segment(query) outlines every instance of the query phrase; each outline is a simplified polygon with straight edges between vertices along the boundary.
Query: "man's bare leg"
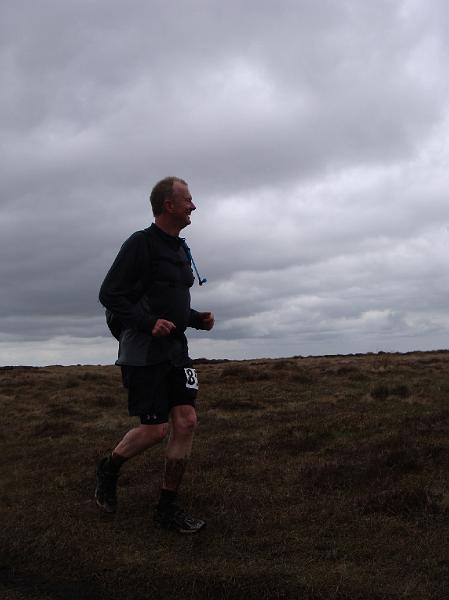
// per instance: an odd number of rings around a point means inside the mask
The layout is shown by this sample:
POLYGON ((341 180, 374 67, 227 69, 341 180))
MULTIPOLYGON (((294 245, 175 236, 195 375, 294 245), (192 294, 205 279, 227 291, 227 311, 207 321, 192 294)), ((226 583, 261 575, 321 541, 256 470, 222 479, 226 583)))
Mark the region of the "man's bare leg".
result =
POLYGON ((205 526, 205 522, 191 517, 178 509, 175 503, 178 489, 182 481, 190 457, 197 420, 195 410, 191 405, 175 406, 171 412, 171 428, 170 435, 166 450, 165 463, 160 500, 155 512, 155 522, 162 527, 172 528, 182 533, 195 533, 205 526))
POLYGON ((113 456, 115 455, 123 458, 127 460, 137 455, 159 443, 165 438, 168 431, 168 424, 164 423, 165 424, 152 425, 142 424, 128 431, 122 439, 113 450, 113 456))
POLYGON ((197 420, 195 410, 192 406, 186 405, 174 407, 171 412, 171 428, 169 438, 166 449, 162 489, 177 492, 180 485, 191 454, 195 428, 196 428, 197 420))

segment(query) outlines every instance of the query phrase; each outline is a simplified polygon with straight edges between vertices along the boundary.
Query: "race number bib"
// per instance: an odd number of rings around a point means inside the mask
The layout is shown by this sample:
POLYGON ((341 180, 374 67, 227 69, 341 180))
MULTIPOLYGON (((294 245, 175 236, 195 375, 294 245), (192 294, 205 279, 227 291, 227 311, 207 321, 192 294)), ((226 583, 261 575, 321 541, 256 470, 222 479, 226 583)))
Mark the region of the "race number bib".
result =
POLYGON ((198 390, 198 377, 195 369, 188 367, 190 368, 184 368, 186 379, 186 388, 198 390))

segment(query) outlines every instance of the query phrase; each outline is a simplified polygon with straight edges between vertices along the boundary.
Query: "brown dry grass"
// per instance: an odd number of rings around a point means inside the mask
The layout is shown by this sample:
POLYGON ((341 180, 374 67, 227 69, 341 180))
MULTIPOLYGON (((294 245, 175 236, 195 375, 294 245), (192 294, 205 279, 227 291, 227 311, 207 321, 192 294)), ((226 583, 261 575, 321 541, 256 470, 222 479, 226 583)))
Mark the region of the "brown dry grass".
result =
POLYGON ((164 449, 160 448, 125 465, 119 484, 120 508, 114 518, 100 514, 92 499, 95 461, 135 422, 126 416, 126 402, 117 367, 61 367, 0 369, 0 400, 2 404, 1 573, 0 597, 9 600, 190 599, 388 599, 441 600, 449 598, 449 352, 360 355, 198 364, 201 386, 199 402, 200 423, 191 467, 183 487, 184 504, 209 521, 205 533, 189 539, 152 528, 151 507, 157 498, 164 449))

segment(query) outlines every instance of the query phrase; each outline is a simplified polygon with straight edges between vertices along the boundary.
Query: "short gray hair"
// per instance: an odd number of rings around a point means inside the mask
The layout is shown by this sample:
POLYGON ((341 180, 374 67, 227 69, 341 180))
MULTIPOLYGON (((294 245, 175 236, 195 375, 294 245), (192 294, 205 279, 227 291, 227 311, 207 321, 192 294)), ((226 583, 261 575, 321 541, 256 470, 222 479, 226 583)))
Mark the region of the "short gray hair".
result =
POLYGON ((172 176, 162 178, 153 188, 150 195, 150 202, 152 207, 153 215, 158 216, 162 214, 165 200, 173 197, 173 187, 176 182, 187 185, 187 182, 180 178, 172 176))

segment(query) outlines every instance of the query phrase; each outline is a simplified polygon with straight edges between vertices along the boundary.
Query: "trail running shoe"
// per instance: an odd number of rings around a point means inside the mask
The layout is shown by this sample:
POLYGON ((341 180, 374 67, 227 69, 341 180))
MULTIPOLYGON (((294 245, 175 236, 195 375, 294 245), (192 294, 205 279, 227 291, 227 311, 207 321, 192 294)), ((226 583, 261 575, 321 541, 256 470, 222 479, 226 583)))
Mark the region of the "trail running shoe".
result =
POLYGON ((166 529, 176 531, 183 534, 196 533, 198 532, 206 526, 206 522, 203 520, 194 518, 175 505, 172 505, 165 510, 161 510, 157 506, 154 512, 153 519, 156 526, 166 529))
POLYGON ((112 468, 109 463, 109 457, 105 457, 99 461, 96 470, 96 481, 95 498, 97 505, 107 512, 110 513, 114 513, 117 508, 117 496, 116 489, 118 477, 118 472, 112 468))

